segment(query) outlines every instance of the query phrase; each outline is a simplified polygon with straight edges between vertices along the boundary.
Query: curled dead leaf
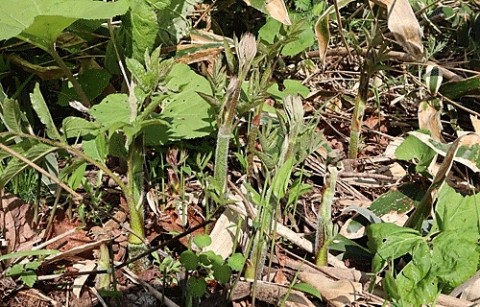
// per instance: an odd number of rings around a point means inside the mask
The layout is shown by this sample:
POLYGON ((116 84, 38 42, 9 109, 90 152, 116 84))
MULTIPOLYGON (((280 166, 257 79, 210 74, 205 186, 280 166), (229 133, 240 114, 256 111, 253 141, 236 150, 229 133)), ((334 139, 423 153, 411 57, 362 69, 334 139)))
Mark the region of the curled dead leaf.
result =
POLYGON ((387 8, 388 16, 388 27, 394 36, 396 41, 412 56, 416 59, 419 60, 423 59, 424 51, 422 40, 422 31, 419 23, 408 0, 373 0, 373 2, 383 7, 387 8))

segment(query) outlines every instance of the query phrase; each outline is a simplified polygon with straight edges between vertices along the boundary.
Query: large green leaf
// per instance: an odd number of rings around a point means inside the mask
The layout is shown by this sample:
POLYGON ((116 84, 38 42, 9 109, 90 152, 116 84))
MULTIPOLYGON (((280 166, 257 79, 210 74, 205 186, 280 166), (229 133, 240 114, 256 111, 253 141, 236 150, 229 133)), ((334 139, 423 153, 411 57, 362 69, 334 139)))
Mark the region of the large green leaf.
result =
POLYGON ((18 133, 24 132, 23 128, 30 127, 30 126, 26 117, 22 112, 17 101, 12 99, 6 98, 0 105, 1 106, 0 110, 1 110, 0 118, 3 122, 8 131, 18 133))
POLYGON ((480 172, 480 135, 473 133, 461 136, 462 140, 453 142, 448 144, 442 143, 435 140, 429 135, 420 131, 414 131, 409 133, 409 137, 398 147, 395 153, 398 159, 404 159, 404 154, 409 155, 408 151, 424 155, 429 155, 432 150, 436 153, 444 157, 446 157, 448 151, 453 144, 457 144, 458 147, 453 160, 466 166, 476 173, 480 172), (405 148, 406 150, 400 150, 403 145, 412 137, 419 139, 414 142, 415 146, 410 146, 405 148), (427 150, 424 148, 428 146, 427 150))
POLYGON ((119 123, 126 124, 130 123, 130 110, 128 102, 128 95, 124 94, 110 94, 99 104, 92 107, 91 111, 91 115, 94 116, 98 123, 108 129, 114 125, 119 123))
POLYGON ((400 257, 412 251, 414 247, 420 244, 426 244, 426 243, 418 231, 410 228, 406 228, 390 223, 382 223, 380 224, 375 224, 371 225, 367 228, 368 238, 369 238, 368 245, 371 251, 375 253, 372 265, 373 267, 373 271, 378 272, 384 267, 386 262, 400 257))
MULTIPOLYGON (((156 11, 165 8, 170 4, 170 0, 154 0, 150 1, 140 0, 131 0, 131 5, 129 17, 130 27, 130 31, 132 46, 132 50, 131 57, 143 63, 145 50, 149 50, 150 52, 154 49, 159 29, 160 29, 159 22, 156 11)), ((159 17, 163 19, 163 16, 159 17)))
POLYGON ((439 92, 443 95, 453 100, 455 100, 467 95, 480 95, 480 78, 477 74, 476 76, 470 78, 452 81, 444 84, 440 87, 439 92))
POLYGON ((416 172, 420 173, 427 170, 431 162, 435 156, 434 150, 430 149, 427 145, 422 143, 418 138, 410 135, 396 148, 395 154, 398 159, 405 160, 414 160, 416 167, 416 172))
POLYGON ((479 234, 477 229, 476 233, 470 232, 448 231, 443 232, 433 239, 433 248, 432 263, 436 266, 434 270, 440 282, 445 287, 447 292, 458 286, 474 275, 477 270, 479 262, 478 242, 479 234))
POLYGON ((391 287, 387 286, 387 284, 391 285, 393 283, 387 283, 385 287, 390 296, 399 300, 402 304, 402 306, 418 306, 430 303, 434 301, 439 292, 436 279, 434 275, 431 271, 432 263, 431 255, 429 250, 427 244, 420 244, 413 247, 412 252, 412 261, 409 262, 398 275, 395 279, 395 291, 391 291, 391 287))
POLYGON ((457 231, 460 233, 472 233, 476 234, 480 233, 479 227, 480 223, 480 210, 479 206, 480 200, 480 193, 464 196, 457 192, 451 187, 445 184, 439 192, 436 208, 436 218, 432 227, 431 233, 438 231, 457 231))
POLYGON ((125 14, 129 6, 129 0, 121 0, 114 2, 108 2, 85 0, 25 0, 21 1, 13 0, 2 0, 0 3, 0 40, 7 39, 18 36, 24 38, 32 39, 37 43, 45 48, 49 46, 65 28, 72 24, 76 19, 104 19, 111 18, 115 16, 125 14))
POLYGON ((100 125, 95 122, 91 122, 83 118, 70 116, 63 120, 63 132, 67 138, 75 138, 88 135, 96 136, 100 130, 100 125))
POLYGON ((408 184, 398 187, 398 189, 392 189, 379 197, 373 201, 369 208, 372 212, 380 217, 390 213, 397 213, 399 214, 406 213, 419 204, 424 194, 425 190, 421 189, 417 183, 411 183, 413 184, 408 184))
POLYGON ((145 128, 145 142, 150 145, 163 144, 169 141, 202 137, 208 135, 213 131, 215 118, 211 106, 196 92, 211 94, 211 89, 207 80, 193 71, 186 64, 175 64, 170 72, 168 81, 165 87, 172 91, 163 102, 163 109, 159 117, 164 121, 157 124, 145 128), (168 122, 168 126, 164 125, 168 122))

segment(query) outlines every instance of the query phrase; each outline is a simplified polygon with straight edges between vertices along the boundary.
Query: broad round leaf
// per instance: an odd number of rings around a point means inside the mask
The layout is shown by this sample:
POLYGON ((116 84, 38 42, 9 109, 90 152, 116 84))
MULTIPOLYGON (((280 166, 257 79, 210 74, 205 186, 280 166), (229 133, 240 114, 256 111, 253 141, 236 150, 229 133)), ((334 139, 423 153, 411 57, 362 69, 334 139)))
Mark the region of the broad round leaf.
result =
POLYGON ((237 271, 238 272, 242 270, 245 262, 245 258, 242 254, 238 253, 236 253, 234 254, 228 258, 227 263, 232 269, 233 271, 237 271))
POLYGON ((182 253, 180 256, 180 262, 184 265, 185 269, 189 270, 193 270, 197 268, 198 264, 198 256, 193 252, 188 250, 183 252, 182 253))
POLYGON ((205 294, 207 285, 204 279, 202 278, 191 277, 188 281, 188 290, 190 293, 192 297, 199 298, 203 296, 205 294))
POLYGON ((211 245, 212 241, 212 240, 209 235, 205 234, 198 234, 200 235, 196 235, 193 239, 193 241, 199 248, 203 248, 208 246, 211 245))
POLYGON ((217 281, 223 284, 225 284, 229 282, 232 272, 232 268, 231 270, 230 266, 223 264, 225 265, 215 265, 213 266, 214 276, 217 281))

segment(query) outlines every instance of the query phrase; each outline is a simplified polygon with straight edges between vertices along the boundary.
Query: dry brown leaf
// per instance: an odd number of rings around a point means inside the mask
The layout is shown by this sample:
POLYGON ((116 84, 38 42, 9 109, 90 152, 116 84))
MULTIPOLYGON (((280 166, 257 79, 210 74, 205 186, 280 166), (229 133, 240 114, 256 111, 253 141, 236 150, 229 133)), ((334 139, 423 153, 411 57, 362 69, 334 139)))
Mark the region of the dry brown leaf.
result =
MULTIPOLYGON (((315 305, 300 291, 288 289, 288 287, 262 282, 264 281, 257 281, 256 286, 256 299, 278 307, 283 301, 285 296, 288 295, 288 297, 282 306, 297 307, 314 307, 315 305)), ((251 283, 240 281, 235 287, 232 292, 232 300, 237 300, 245 297, 251 294, 251 283)))
POLYGON ((227 258, 231 255, 235 243, 236 234, 239 230, 238 236, 242 237, 243 233, 246 229, 246 224, 244 221, 242 224, 241 229, 238 229, 238 214, 234 212, 231 208, 227 207, 218 219, 210 235, 212 242, 209 246, 205 247, 205 251, 212 251, 216 254, 222 256, 223 260, 227 258))
POLYGON ((470 115, 470 119, 474 129, 474 133, 475 132, 478 134, 480 134, 480 119, 479 119, 475 116, 474 115, 470 115))
MULTIPOLYGON (((82 289, 85 283, 89 276, 88 274, 82 274, 77 276, 76 276, 73 283, 73 287, 72 291, 74 295, 78 298, 80 298, 81 292, 82 289)), ((85 260, 87 261, 74 263, 73 266, 76 269, 80 272, 89 272, 94 270, 96 266, 96 262, 92 260, 85 260)))
POLYGON ((17 251, 21 245, 23 245, 31 240, 36 235, 32 228, 32 223, 33 217, 30 204, 26 203, 16 196, 10 194, 6 194, 1 197, 0 224, 0 229, 4 230, 9 252, 17 251))
POLYGON ((393 34, 396 40, 410 55, 419 60, 423 59, 424 51, 422 40, 422 31, 418 21, 408 0, 373 0, 374 3, 387 8, 388 16, 388 28, 393 34))
POLYGON ((362 294, 363 288, 361 283, 355 282, 348 280, 332 280, 321 274, 315 273, 301 272, 298 277, 301 280, 313 286, 321 293, 322 297, 326 300, 333 306, 341 307, 346 306, 351 306, 353 302, 360 298, 362 294))
POLYGON ((291 25, 291 21, 290 21, 287 9, 283 0, 267 0, 266 3, 266 9, 270 16, 275 19, 286 25, 291 25))
POLYGON ((290 21, 287 9, 283 0, 265 0, 265 2, 264 6, 253 5, 251 0, 242 0, 250 6, 252 6, 261 11, 264 12, 268 13, 271 17, 282 23, 286 25, 291 25, 291 21, 290 21))
POLYGON ((330 35, 329 28, 329 14, 324 15, 322 14, 318 19, 315 24, 315 34, 317 39, 319 51, 319 57, 323 65, 324 64, 325 64, 326 55, 329 42, 330 35))
POLYGON ((431 135, 433 139, 439 142, 445 142, 441 134, 442 130, 443 130, 440 118, 440 114, 441 110, 437 110, 436 108, 426 101, 422 101, 419 106, 418 111, 418 120, 420 129, 424 129, 430 131, 431 135))
POLYGON ((480 278, 477 278, 474 282, 469 285, 463 292, 460 298, 463 299, 467 300, 472 301, 480 299, 480 278))
POLYGON ((52 255, 45 258, 45 263, 50 264, 48 263, 53 263, 62 260, 66 260, 72 257, 85 252, 90 251, 94 249, 104 243, 108 242, 111 239, 103 239, 105 240, 101 240, 81 245, 57 254, 52 255))

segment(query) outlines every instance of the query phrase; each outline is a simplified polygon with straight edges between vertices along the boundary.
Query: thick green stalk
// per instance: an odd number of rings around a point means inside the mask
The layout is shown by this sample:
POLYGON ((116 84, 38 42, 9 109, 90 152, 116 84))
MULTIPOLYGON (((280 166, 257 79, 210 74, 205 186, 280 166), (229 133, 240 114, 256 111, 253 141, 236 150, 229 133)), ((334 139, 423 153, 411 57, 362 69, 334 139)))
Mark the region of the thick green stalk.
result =
POLYGON ((233 124, 234 116, 236 113, 236 109, 240 95, 241 85, 244 80, 235 78, 231 79, 227 95, 227 99, 222 119, 219 122, 219 129, 217 137, 217 142, 215 154, 215 158, 214 179, 221 194, 225 193, 226 189, 228 167, 227 163, 228 159, 229 143, 233 133, 233 124))
POLYGON ((360 78, 358 94, 355 101, 354 111, 352 117, 350 137, 350 142, 348 152, 348 158, 352 159, 356 159, 358 154, 358 149, 360 141, 362 124, 363 124, 363 118, 365 110, 368 97, 369 83, 370 76, 368 64, 368 59, 365 59, 363 69, 360 78))
POLYGON ((237 107, 240 97, 241 87, 249 71, 257 51, 255 36, 248 33, 243 36, 238 44, 236 44, 236 50, 239 64, 238 77, 232 77, 229 85, 227 91, 226 99, 218 121, 219 129, 217 141, 217 145, 215 155, 215 163, 214 178, 220 193, 225 193, 226 189, 228 167, 227 163, 228 157, 229 143, 233 133, 234 119, 237 112, 237 107))
POLYGON ((327 167, 328 173, 328 177, 325 181, 325 186, 322 195, 322 202, 318 214, 316 241, 316 249, 315 262, 317 266, 328 266, 328 246, 333 239, 334 236, 333 225, 331 218, 331 208, 333 203, 333 199, 335 194, 338 171, 336 167, 331 165, 327 167))
MULTIPOLYGON (((110 252, 106 243, 102 243, 100 246, 100 255, 98 263, 98 268, 101 270, 106 270, 108 273, 111 269, 110 263, 111 265, 110 252)), ((98 285, 95 287, 98 289, 105 290, 109 290, 112 279, 111 280, 111 276, 109 273, 107 274, 100 274, 98 278, 98 285)))
MULTIPOLYGON (((143 191, 144 175, 143 169, 144 155, 143 136, 139 136, 133 139, 129 147, 127 166, 128 170, 128 184, 127 189, 128 191, 127 200, 130 216, 130 227, 132 231, 128 237, 128 245, 129 257, 132 258, 146 250, 147 246, 145 243, 144 220, 143 191)), ((139 272, 147 266, 146 258, 142 258, 143 260, 134 263, 133 267, 134 271, 139 272)))
POLYGON ((224 193, 226 188, 226 182, 228 167, 227 162, 228 158, 229 144, 231 137, 231 131, 228 131, 227 127, 221 126, 218 132, 217 138, 217 142, 215 156, 215 160, 214 175, 215 181, 219 188, 221 193, 224 193))

